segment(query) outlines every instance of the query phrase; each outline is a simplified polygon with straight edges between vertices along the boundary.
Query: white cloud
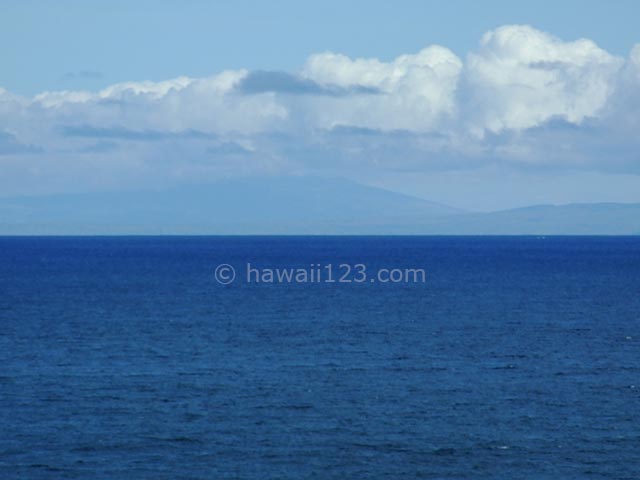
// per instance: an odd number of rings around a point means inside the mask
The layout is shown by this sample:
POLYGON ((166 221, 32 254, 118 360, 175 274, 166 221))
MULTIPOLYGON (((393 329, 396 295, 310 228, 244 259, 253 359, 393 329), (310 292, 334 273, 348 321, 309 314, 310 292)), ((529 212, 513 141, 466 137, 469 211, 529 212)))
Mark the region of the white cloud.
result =
POLYGON ((361 86, 379 90, 380 94, 376 97, 335 99, 326 111, 320 111, 318 116, 321 126, 348 125, 386 130, 401 129, 420 131, 436 129, 456 113, 456 90, 462 66, 461 60, 448 49, 438 46, 430 46, 414 55, 403 55, 387 63, 374 59, 351 59, 343 55, 328 53, 312 55, 302 70, 302 76, 324 85, 337 85, 343 87, 361 86))
POLYGON ((471 108, 466 110, 473 120, 472 126, 476 129, 486 129, 496 132, 506 129, 524 129, 537 126, 554 117, 560 117, 577 125, 588 117, 597 116, 613 92, 615 79, 624 61, 604 51, 591 41, 583 39, 572 42, 566 42, 527 26, 505 26, 485 34, 482 39, 480 49, 468 56, 465 75, 470 90, 471 108))
POLYGON ((627 60, 611 55, 589 40, 565 41, 527 26, 504 26, 484 34, 477 49, 462 60, 445 47, 435 46, 385 62, 377 59, 353 59, 337 53, 312 54, 297 73, 275 72, 226 71, 207 78, 180 77, 160 82, 124 82, 96 92, 78 91, 45 92, 28 99, 0 89, 0 133, 12 141, 0 159, 21 153, 11 164, 28 172, 31 152, 45 152, 36 162, 42 167, 47 159, 65 159, 65 165, 86 162, 121 169, 129 162, 139 171, 189 172, 189 163, 198 163, 198 172, 223 170, 232 175, 235 164, 242 174, 280 168, 298 172, 330 170, 333 175, 358 170, 441 170, 506 162, 526 166, 614 169, 635 172, 639 169, 640 86, 640 45, 635 46, 627 60), (219 145, 243 145, 247 155, 234 154, 234 150, 219 145))

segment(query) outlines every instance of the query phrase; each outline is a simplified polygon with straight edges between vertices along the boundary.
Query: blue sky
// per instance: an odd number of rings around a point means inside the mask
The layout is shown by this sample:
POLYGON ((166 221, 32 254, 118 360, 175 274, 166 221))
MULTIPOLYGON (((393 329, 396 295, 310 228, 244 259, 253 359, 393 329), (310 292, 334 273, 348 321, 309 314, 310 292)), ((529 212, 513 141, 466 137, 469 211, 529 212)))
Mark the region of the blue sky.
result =
POLYGON ((146 188, 232 176, 313 175, 340 176, 461 207, 488 210, 537 203, 617 201, 640 202, 639 111, 640 62, 639 3, 634 1, 444 2, 411 1, 389 2, 248 2, 129 2, 33 1, 0 1, 0 196, 83 190, 146 188))
POLYGON ((389 60, 403 53, 417 51, 429 44, 442 44, 461 57, 475 47, 483 33, 500 25, 525 23, 567 39, 587 37, 611 53, 625 56, 638 38, 639 2, 632 0, 601 1, 581 0, 521 2, 507 1, 448 1, 408 0, 395 2, 372 0, 306 2, 277 0, 273 2, 246 1, 102 1, 62 0, 54 2, 26 0, 0 1, 2 12, 0 16, 0 86, 17 93, 33 94, 52 89, 97 88, 118 82, 137 80, 162 80, 182 75, 202 77, 227 69, 294 70, 311 54, 327 50, 340 52, 352 57, 374 57, 389 60))

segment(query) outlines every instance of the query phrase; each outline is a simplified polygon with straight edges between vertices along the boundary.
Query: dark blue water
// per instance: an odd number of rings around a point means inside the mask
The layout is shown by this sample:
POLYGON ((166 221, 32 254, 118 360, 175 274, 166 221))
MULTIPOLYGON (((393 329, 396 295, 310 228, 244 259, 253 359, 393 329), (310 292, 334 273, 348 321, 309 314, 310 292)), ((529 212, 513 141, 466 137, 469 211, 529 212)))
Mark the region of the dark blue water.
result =
POLYGON ((0 479, 129 478, 160 479, 640 479, 640 238, 256 238, 1 238, 0 243, 0 479), (226 287, 215 282, 212 272, 220 262, 241 268, 247 261, 263 267, 307 266, 311 264, 363 263, 369 268, 425 268, 426 283, 247 284, 241 277, 226 287))

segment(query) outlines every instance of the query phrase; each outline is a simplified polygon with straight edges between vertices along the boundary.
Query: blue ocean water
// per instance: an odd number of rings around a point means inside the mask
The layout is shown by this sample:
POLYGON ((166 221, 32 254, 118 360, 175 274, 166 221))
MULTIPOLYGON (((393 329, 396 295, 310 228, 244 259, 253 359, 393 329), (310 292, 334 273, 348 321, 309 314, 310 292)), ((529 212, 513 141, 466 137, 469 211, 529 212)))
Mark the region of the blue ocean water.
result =
POLYGON ((230 237, 6 238, 0 238, 0 479, 414 479, 640 479, 640 237, 230 237), (378 268, 425 268, 427 282, 387 284, 381 282, 281 284, 248 283, 239 277, 246 262, 263 267, 303 267, 315 264, 363 263, 370 272, 378 268), (238 268, 237 280, 226 286, 216 282, 212 272, 222 262, 238 268))

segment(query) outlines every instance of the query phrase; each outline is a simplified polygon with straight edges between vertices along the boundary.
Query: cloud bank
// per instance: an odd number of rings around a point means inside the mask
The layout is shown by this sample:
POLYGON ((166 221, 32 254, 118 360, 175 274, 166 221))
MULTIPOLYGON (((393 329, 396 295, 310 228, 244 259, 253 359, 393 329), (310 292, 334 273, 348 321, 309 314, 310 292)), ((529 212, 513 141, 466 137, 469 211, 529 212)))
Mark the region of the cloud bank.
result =
POLYGON ((0 183, 5 189, 20 184, 27 190, 47 178, 50 189, 67 189, 74 175, 89 187, 130 182, 168 183, 181 179, 269 173, 326 173, 349 176, 350 172, 422 171, 473 168, 490 164, 509 164, 515 168, 582 169, 638 174, 640 170, 640 44, 633 47, 628 58, 614 56, 587 39, 565 41, 526 25, 507 25, 485 33, 476 49, 461 59, 446 47, 433 45, 388 61, 347 57, 330 51, 311 55, 297 72, 228 70, 207 78, 182 77, 160 82, 130 82, 113 85, 98 92, 82 91, 45 92, 28 99, 0 88, 0 183))

